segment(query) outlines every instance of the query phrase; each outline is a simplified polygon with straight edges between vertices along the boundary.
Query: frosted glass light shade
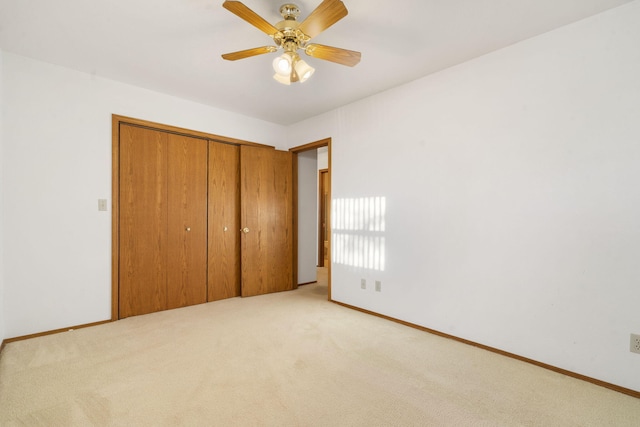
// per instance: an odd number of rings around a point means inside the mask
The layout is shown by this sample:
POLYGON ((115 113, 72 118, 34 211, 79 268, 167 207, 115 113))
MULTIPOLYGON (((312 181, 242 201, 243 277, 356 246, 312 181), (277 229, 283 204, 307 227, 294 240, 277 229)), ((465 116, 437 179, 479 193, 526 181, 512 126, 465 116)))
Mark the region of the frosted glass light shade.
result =
POLYGON ((293 58, 288 53, 284 53, 274 59, 273 64, 274 71, 279 75, 286 76, 290 75, 292 68, 293 58))
POLYGON ((306 81, 315 71, 315 69, 307 64, 304 60, 297 60, 294 67, 297 75, 299 76, 299 81, 302 82, 306 81))
POLYGON ((277 73, 275 74, 274 74, 273 78, 280 83, 287 85, 291 85, 290 76, 285 76, 278 73, 277 73))

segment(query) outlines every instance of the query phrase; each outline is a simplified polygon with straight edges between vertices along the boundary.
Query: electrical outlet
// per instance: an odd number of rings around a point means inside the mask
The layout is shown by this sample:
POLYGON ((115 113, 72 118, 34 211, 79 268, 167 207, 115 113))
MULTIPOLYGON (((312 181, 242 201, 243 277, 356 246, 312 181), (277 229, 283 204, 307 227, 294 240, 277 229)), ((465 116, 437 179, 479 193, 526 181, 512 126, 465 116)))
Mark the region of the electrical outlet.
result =
POLYGON ((640 354, 640 335, 636 334, 631 334, 630 339, 630 350, 631 352, 640 354))
POLYGON ((361 279, 361 289, 366 289, 366 279, 361 279))
POLYGON ((377 280, 376 282, 375 280, 375 291, 380 292, 381 292, 381 281, 377 280))

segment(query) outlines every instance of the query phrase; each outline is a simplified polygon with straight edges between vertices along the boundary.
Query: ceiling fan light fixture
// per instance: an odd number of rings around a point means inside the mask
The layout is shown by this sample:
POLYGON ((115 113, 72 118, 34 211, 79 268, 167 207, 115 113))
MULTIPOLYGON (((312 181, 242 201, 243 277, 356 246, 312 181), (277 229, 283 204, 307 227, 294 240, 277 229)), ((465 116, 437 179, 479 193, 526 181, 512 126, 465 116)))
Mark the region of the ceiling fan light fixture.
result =
POLYGON ((278 74, 282 76, 289 76, 292 70, 293 58, 289 53, 284 53, 274 59, 273 64, 274 71, 278 74))
POLYGON ((229 11, 272 38, 276 46, 265 46, 223 54, 222 59, 233 61, 273 52, 282 49, 284 53, 273 60, 272 65, 275 72, 274 79, 282 84, 289 85, 296 82, 303 82, 309 79, 316 70, 300 58, 298 51, 303 50, 308 56, 352 67, 359 63, 361 58, 361 52, 313 43, 309 45, 309 41, 346 16, 348 12, 342 0, 323 0, 303 21, 297 21, 301 11, 296 4, 288 3, 281 6, 280 13, 284 20, 273 25, 238 0, 225 0, 222 6, 229 11))
POLYGON ((294 66, 296 72, 299 77, 299 81, 302 83, 312 76, 315 71, 315 69, 307 64, 304 60, 297 60, 294 66))

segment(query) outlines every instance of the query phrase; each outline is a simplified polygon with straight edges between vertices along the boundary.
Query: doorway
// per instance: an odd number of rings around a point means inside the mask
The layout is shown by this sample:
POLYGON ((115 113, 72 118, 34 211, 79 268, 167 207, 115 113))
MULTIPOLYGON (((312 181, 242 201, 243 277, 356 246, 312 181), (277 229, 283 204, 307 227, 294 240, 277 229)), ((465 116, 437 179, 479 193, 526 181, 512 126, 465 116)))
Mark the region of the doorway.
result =
POLYGON ((318 274, 326 274, 327 279, 328 299, 331 300, 331 230, 330 226, 331 198, 331 137, 290 149, 293 155, 294 173, 294 284, 314 283, 318 278, 318 274), (316 162, 315 170, 308 171, 308 163, 304 160, 315 155, 316 162), (324 172, 324 182, 322 191, 327 194, 320 198, 320 172, 324 172), (313 198, 313 212, 310 216, 305 201, 309 198, 313 198), (309 187, 305 180, 309 173, 313 173, 313 187, 309 187), (324 218, 321 218, 320 206, 323 202, 324 218), (307 257, 310 247, 313 252, 312 257, 307 257), (324 222, 324 232, 320 234, 320 229, 324 222), (309 270, 313 268, 313 279, 310 275, 309 270), (324 244, 326 237, 326 251, 324 244), (311 229, 310 233, 304 231, 311 229), (305 188, 300 188, 301 184, 305 188))

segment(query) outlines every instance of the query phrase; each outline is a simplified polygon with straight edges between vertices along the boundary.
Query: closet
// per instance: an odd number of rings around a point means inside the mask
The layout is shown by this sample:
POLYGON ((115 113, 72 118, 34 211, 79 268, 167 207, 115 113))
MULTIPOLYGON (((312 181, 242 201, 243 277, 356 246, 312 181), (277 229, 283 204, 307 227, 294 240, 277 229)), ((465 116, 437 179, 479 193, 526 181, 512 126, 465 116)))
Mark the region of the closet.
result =
POLYGON ((290 153, 263 146, 137 120, 114 116, 113 169, 114 177, 112 318, 116 319, 239 296, 250 296, 293 289, 292 234, 292 158, 290 153))

